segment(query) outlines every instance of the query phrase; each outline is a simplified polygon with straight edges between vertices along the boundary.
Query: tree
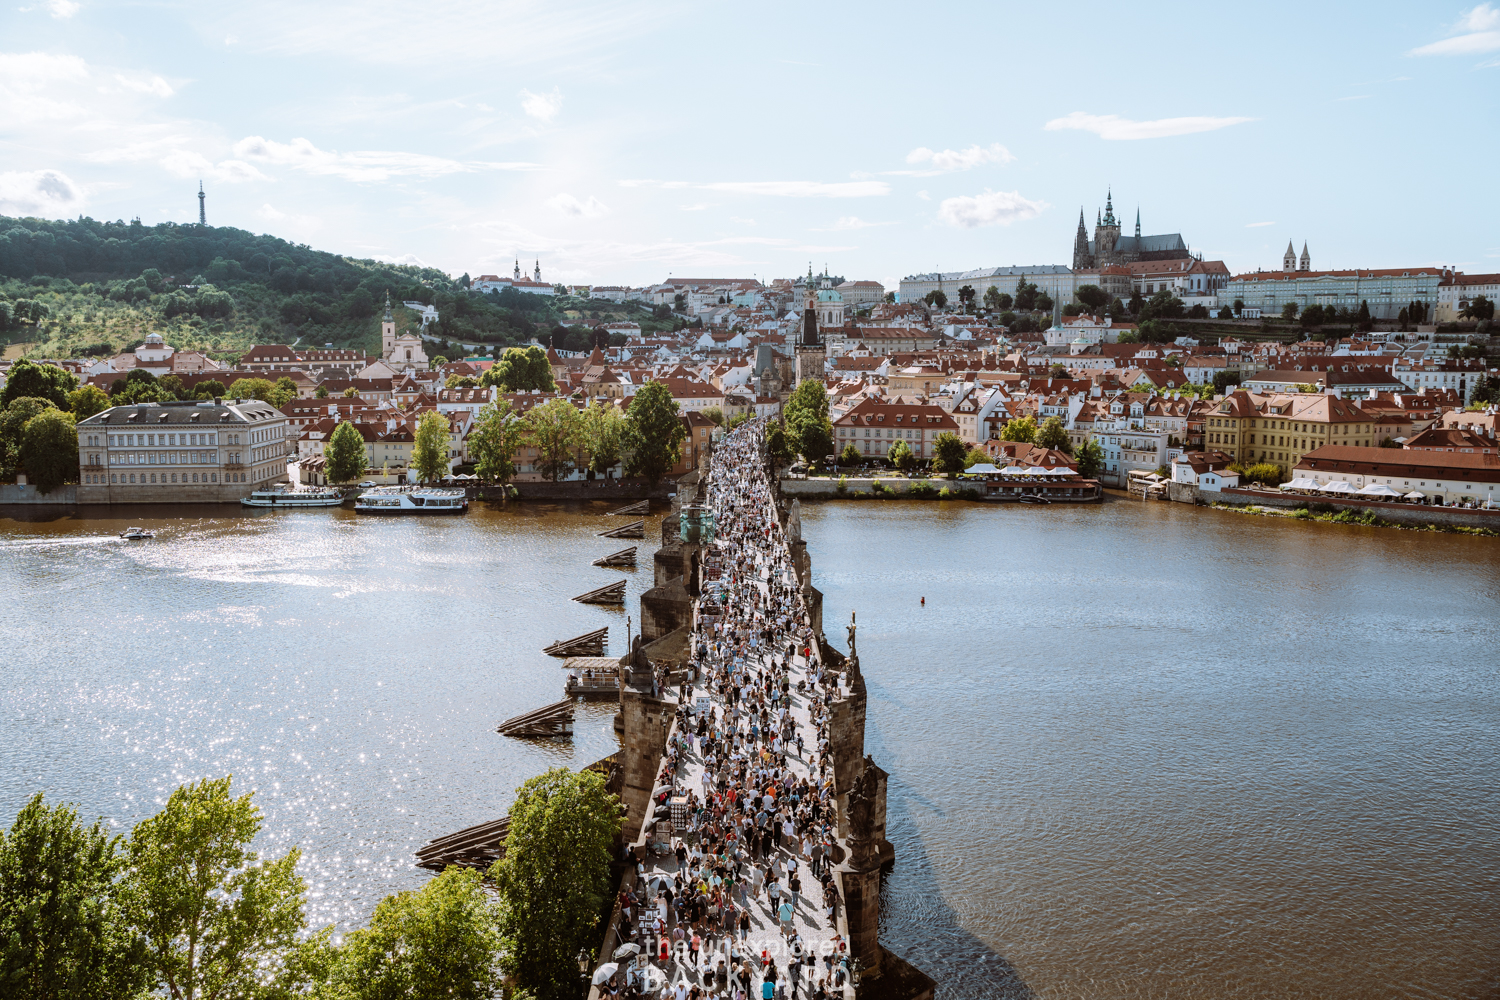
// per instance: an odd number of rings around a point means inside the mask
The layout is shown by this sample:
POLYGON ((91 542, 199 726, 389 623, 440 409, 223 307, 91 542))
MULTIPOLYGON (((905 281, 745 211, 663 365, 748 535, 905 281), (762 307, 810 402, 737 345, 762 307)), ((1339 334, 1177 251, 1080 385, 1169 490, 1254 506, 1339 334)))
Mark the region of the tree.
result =
POLYGON ((1122 344, 1135 344, 1141 342, 1140 333, 1136 330, 1124 330, 1118 334, 1116 342, 1122 344))
POLYGON ((1025 443, 1035 443, 1037 427, 1034 417, 1026 416, 1010 420, 1001 430, 1000 439, 1006 441, 1025 443))
POLYGON ((164 394, 176 399, 183 399, 185 392, 185 386, 180 376, 174 375, 166 375, 157 380, 157 385, 164 394))
POLYGON ((702 416, 714 423, 717 426, 722 427, 725 419, 722 409, 718 407, 708 407, 701 411, 702 416))
POLYGON ((567 399, 554 399, 528 412, 524 418, 526 443, 537 450, 537 468, 548 480, 558 481, 574 467, 577 449, 581 442, 581 417, 577 408, 567 399))
POLYGON ((93 384, 85 384, 68 394, 67 399, 68 406, 77 420, 82 420, 108 409, 111 406, 109 396, 93 384))
POLYGON ((329 397, 329 393, 327 387, 319 384, 314 393, 314 397, 318 399, 325 399, 329 397))
POLYGON ((965 312, 972 312, 972 308, 976 298, 976 292, 972 285, 964 285, 959 290, 958 295, 965 312))
POLYGON ((230 384, 226 394, 227 398, 238 399, 255 399, 276 405, 274 399, 276 392, 275 386, 268 380, 261 378, 239 378, 230 384))
POLYGON ((1408 308, 1404 307, 1399 310, 1397 320, 1398 330, 1405 331, 1410 323, 1410 316, 1408 308))
POLYGON ((1156 293, 1152 297, 1139 311, 1139 316, 1143 321, 1155 319, 1173 319, 1182 318, 1186 312, 1184 304, 1181 299, 1175 296, 1170 289, 1164 289, 1156 293))
POLYGON ((419 420, 412 453, 412 462, 422 482, 436 481, 449 471, 449 440, 450 426, 448 420, 442 413, 435 411, 426 411, 419 420))
POLYGON ((357 387, 353 386, 349 386, 343 390, 342 395, 345 398, 359 398, 359 391, 357 387))
MULTIPOLYGON (((595 399, 583 412, 583 431, 584 443, 589 456, 589 468, 597 475, 605 475, 621 462, 626 434, 626 420, 614 404, 595 399)), ((721 421, 723 412, 717 410, 721 421)))
POLYGON ((821 462, 833 449, 832 427, 828 415, 828 400, 825 387, 819 379, 808 379, 797 386, 784 407, 783 416, 788 443, 793 453, 800 453, 808 463, 821 462))
POLYGON ((120 911, 119 877, 123 869, 119 837, 109 837, 100 820, 85 829, 74 809, 66 805, 48 807, 39 792, 21 810, 8 834, 0 833, 0 980, 6 997, 16 1000, 106 1000, 135 996, 146 985, 141 941, 128 927, 120 911))
POLYGON ((325 469, 328 480, 335 483, 345 483, 350 482, 362 475, 366 467, 366 444, 360 431, 350 421, 340 421, 322 448, 326 463, 325 469))
POLYGON ((848 442, 839 456, 839 464, 845 466, 858 466, 862 460, 862 456, 860 452, 853 442, 848 442))
POLYGON ((952 478, 965 468, 965 461, 968 451, 967 445, 956 435, 950 432, 943 432, 937 436, 934 449, 935 457, 934 465, 940 471, 946 472, 952 478))
POLYGON ((1138 316, 1145 307, 1145 301, 1139 288, 1135 288, 1132 293, 1127 306, 1128 310, 1132 316, 1138 316))
POLYGON ((28 422, 44 411, 54 408, 49 400, 43 398, 17 397, 0 413, 0 461, 7 475, 15 470, 19 462, 24 436, 24 429, 28 422))
POLYGON ((1213 389, 1216 394, 1223 394, 1227 392, 1230 386, 1237 385, 1239 381, 1239 373, 1228 371, 1214 373, 1213 382, 1213 389))
POLYGON ((283 408, 298 397, 299 393, 297 385, 287 376, 282 376, 272 385, 271 397, 268 401, 278 408, 283 408))
POLYGON ((488 404, 480 411, 469 439, 471 452, 477 457, 476 472, 483 480, 506 483, 516 474, 514 455, 524 442, 524 422, 514 414, 508 401, 501 398, 488 404))
POLYGON ((1483 321, 1484 320, 1493 320, 1495 307, 1493 302, 1483 295, 1477 295, 1462 312, 1463 318, 1483 321))
POLYGON ((1356 316, 1356 323, 1361 331, 1369 331, 1373 326, 1373 321, 1369 309, 1367 300, 1362 300, 1360 307, 1356 316))
POLYGON ((623 442, 627 455, 627 473, 644 476, 653 489, 671 470, 681 458, 681 444, 687 433, 679 415, 679 408, 666 385, 653 380, 644 384, 631 401, 623 442))
POLYGON ((992 285, 986 289, 983 298, 985 308, 993 312, 999 312, 1002 308, 1001 301, 1002 295, 996 286, 992 285))
POLYGON ((1234 314, 1232 310, 1228 305, 1220 308, 1217 316, 1218 320, 1227 321, 1234 319, 1234 314))
POLYGON ((1204 304, 1196 303, 1187 310, 1187 319, 1204 320, 1211 318, 1208 308, 1204 304))
POLYGON ((590 952, 598 937, 597 923, 609 890, 610 850, 621 823, 619 799, 606 791, 603 776, 591 771, 571 772, 564 768, 554 768, 522 785, 510 810, 511 823, 502 860, 490 870, 503 904, 500 921, 503 948, 501 962, 505 972, 538 1000, 569 1000, 576 995, 578 976, 576 956, 580 950, 590 952))
POLYGON ((978 447, 971 447, 966 454, 964 461, 964 467, 967 469, 977 464, 989 463, 991 460, 990 456, 978 447))
POLYGON ((1078 287, 1075 293, 1075 298, 1093 314, 1098 315, 1110 301, 1110 295, 1097 285, 1091 284, 1086 284, 1078 287))
POLYGON ((1051 312, 1054 306, 1054 301, 1048 293, 1041 292, 1037 294, 1034 307, 1036 311, 1045 312, 1051 312))
POLYGON ((1079 447, 1076 456, 1079 474, 1085 478, 1097 478, 1104 467, 1104 458, 1102 448, 1098 441, 1091 437, 1079 447))
POLYGON ((248 793, 238 798, 230 798, 231 777, 177 787, 160 813, 136 824, 128 843, 125 908, 130 920, 143 933, 152 979, 176 1000, 222 1000, 255 995, 270 982, 303 926, 305 885, 294 869, 301 852, 295 847, 280 859, 263 860, 249 848, 261 826, 261 814, 248 793))
POLYGON ((887 459, 892 465, 905 473, 916 464, 916 458, 907 442, 903 440, 898 440, 893 442, 888 451, 887 459))
POLYGON ((1236 298, 1233 303, 1233 311, 1235 316, 1240 316, 1244 308, 1244 303, 1242 299, 1236 298))
POLYGON ((935 289, 930 291, 924 296, 923 301, 929 306, 939 310, 946 308, 948 301, 946 294, 941 289, 935 289))
POLYGON ((223 398, 227 390, 223 383, 215 379, 209 379, 197 384, 194 390, 194 397, 198 399, 216 399, 223 398))
POLYGON ((76 422, 73 414, 50 407, 24 423, 19 454, 20 464, 25 467, 30 479, 44 496, 68 481, 76 481, 79 467, 79 458, 76 422))
POLYGON ((555 392, 556 388, 545 351, 534 345, 526 348, 511 348, 481 376, 480 385, 486 387, 493 385, 499 386, 502 392, 511 393, 536 390, 548 393, 555 392))
POLYGON ((3 389, 0 393, 0 409, 7 407, 16 399, 26 397, 46 399, 56 408, 65 409, 69 405, 68 394, 78 386, 78 379, 70 373, 54 365, 38 364, 24 358, 15 362, 9 370, 3 389))
POLYGON ((1071 455, 1074 448, 1061 418, 1057 416, 1051 416, 1044 421, 1036 433, 1035 442, 1038 446, 1062 451, 1071 455))
POLYGON ((1051 365, 1049 369, 1049 377, 1055 379, 1066 379, 1071 375, 1067 365, 1058 362, 1051 365))
POLYGON ((1245 477, 1248 482, 1258 482, 1271 486, 1279 485, 1285 478, 1280 467, 1272 463, 1260 463, 1249 466, 1245 471, 1245 477))
POLYGON ((1298 317, 1299 307, 1296 302, 1288 302, 1283 305, 1282 312, 1282 319, 1287 322, 1292 322, 1298 317))

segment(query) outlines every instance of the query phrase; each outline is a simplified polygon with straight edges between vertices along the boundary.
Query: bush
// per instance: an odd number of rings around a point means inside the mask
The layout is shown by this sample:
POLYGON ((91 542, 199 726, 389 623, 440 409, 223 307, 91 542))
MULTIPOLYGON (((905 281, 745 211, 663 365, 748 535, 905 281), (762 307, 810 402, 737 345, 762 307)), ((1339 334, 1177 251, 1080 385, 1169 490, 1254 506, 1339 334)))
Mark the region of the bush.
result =
POLYGON ((871 494, 882 496, 887 495, 891 492, 889 488, 882 483, 879 479, 872 480, 871 494))
POLYGON ((916 482, 906 490, 906 496, 919 499, 930 499, 938 495, 939 491, 929 483, 923 482, 916 482))
POLYGON ((836 490, 839 495, 846 495, 848 492, 847 476, 843 475, 840 475, 837 482, 836 490))

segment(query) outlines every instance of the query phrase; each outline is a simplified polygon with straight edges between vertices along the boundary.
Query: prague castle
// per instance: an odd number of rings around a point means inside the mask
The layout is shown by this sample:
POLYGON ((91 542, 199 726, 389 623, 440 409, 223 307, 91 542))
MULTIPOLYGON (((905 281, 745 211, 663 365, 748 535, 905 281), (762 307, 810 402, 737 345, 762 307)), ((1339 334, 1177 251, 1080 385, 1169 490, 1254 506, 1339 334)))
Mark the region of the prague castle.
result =
POLYGON ((1125 265, 1147 261, 1187 260, 1192 256, 1180 233, 1142 236, 1139 209, 1136 218, 1134 236, 1122 236, 1120 224, 1113 212, 1112 191, 1107 194, 1106 208, 1098 215, 1093 240, 1088 238, 1082 208, 1075 238, 1072 263, 1073 271, 1095 270, 1114 265, 1125 265))

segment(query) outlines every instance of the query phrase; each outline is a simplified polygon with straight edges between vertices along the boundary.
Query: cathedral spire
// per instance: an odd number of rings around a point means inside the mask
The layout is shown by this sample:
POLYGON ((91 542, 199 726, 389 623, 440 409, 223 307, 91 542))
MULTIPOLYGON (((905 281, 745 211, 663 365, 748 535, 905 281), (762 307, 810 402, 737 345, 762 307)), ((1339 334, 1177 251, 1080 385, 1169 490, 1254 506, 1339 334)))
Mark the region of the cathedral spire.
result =
POLYGON ((1135 224, 1135 236, 1138 240, 1141 236, 1141 228, 1140 211, 1138 206, 1137 212, 1137 216, 1135 224))
POLYGON ((1115 226, 1118 224, 1116 219, 1113 214, 1112 199, 1112 189, 1107 190, 1107 198, 1103 220, 1103 224, 1109 226, 1115 226))

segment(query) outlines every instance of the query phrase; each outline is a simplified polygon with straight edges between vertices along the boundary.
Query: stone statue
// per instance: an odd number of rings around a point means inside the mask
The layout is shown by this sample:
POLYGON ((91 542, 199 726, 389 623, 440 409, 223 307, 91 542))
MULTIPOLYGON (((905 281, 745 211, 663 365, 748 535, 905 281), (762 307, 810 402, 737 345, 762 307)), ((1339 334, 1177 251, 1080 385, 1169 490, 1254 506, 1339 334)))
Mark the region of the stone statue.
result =
POLYGON ((786 530, 789 545, 794 545, 801 540, 801 528, 800 501, 794 497, 789 508, 786 530))
POLYGON ((872 758, 866 757, 863 761, 860 774, 852 783, 847 796, 847 825, 851 864, 857 868, 865 868, 872 859, 878 859, 878 853, 873 839, 874 827, 874 814, 878 792, 878 782, 872 758))
POLYGON ((851 610, 850 624, 846 627, 849 652, 849 658, 852 660, 857 657, 856 640, 857 625, 855 612, 851 610))
POLYGON ((641 686, 650 683, 653 675, 653 668, 644 650, 642 635, 638 633, 633 637, 629 661, 630 680, 633 685, 641 686))

